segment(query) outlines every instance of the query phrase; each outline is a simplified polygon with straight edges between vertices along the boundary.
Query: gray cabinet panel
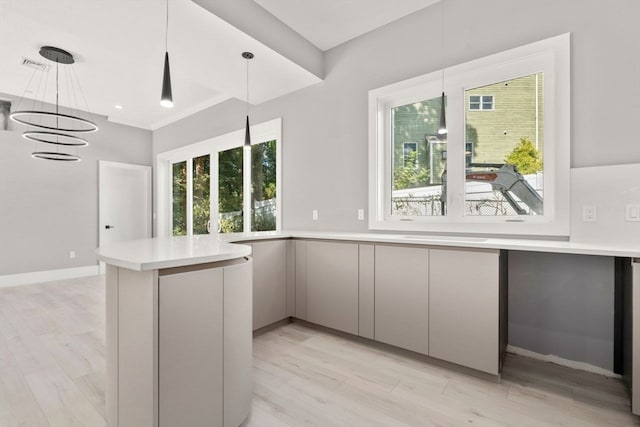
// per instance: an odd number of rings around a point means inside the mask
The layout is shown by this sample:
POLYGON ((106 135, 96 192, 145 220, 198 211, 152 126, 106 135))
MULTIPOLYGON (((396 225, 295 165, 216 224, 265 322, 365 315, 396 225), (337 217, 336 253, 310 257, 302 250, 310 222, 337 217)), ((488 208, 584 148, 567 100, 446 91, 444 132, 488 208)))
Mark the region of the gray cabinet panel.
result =
POLYGON ((359 314, 358 334, 364 338, 374 339, 374 302, 375 304, 374 291, 375 249, 374 245, 360 244, 359 249, 359 314))
POLYGON ((159 381, 159 427, 172 427, 180 425, 194 427, 222 426, 223 396, 223 349, 220 345, 223 341, 223 269, 219 268, 163 276, 159 278, 159 381))
POLYGON ((428 354, 428 344, 429 322, 428 314, 429 302, 429 253, 428 249, 411 247, 375 245, 375 340, 424 354, 428 354))
POLYGON ((306 245, 307 241, 296 241, 295 244, 295 317, 306 321, 306 245))
POLYGON ((499 253, 478 251, 431 249, 430 256, 429 356, 441 359, 496 375, 499 371, 499 253))
POLYGON ((306 320, 328 327, 357 335, 358 331, 358 244, 309 241, 307 241, 306 246, 306 320))
MULTIPOLYGON (((252 331, 251 312, 252 288, 251 284, 252 278, 251 262, 224 267, 224 390, 224 427, 238 427, 250 412, 252 395, 252 331)), ((180 425, 192 427, 192 424, 184 423, 180 425)))
POLYGON ((255 330, 286 318, 287 314, 287 242, 283 240, 273 240, 271 241, 260 241, 252 243, 253 251, 253 275, 254 279, 253 286, 253 330, 255 330))

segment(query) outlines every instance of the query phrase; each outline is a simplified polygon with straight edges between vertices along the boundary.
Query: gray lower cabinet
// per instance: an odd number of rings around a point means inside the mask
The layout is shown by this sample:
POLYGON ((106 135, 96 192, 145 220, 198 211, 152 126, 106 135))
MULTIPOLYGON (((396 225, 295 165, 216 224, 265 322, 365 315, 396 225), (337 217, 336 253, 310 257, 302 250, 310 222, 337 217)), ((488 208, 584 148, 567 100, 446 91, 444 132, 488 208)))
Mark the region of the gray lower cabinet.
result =
POLYGON ((159 423, 160 427, 181 425, 198 426, 205 426, 207 421, 213 426, 222 426, 223 398, 223 349, 220 345, 223 341, 223 268, 176 274, 160 277, 159 286, 159 373, 159 423))
POLYGON ((253 331, 284 319, 288 317, 287 310, 287 240, 271 240, 269 241, 257 241, 252 243, 253 253, 253 331))
POLYGON ((482 251, 447 249, 430 249, 429 291, 429 355, 433 357, 496 375, 499 371, 499 251, 482 251))
MULTIPOLYGON (((359 261, 358 244, 315 241, 305 241, 305 251, 298 251, 305 254, 305 267, 306 284, 305 288, 306 302, 306 320, 310 322, 353 334, 358 335, 358 269, 359 261)), ((300 259, 295 262, 300 265, 300 259)))
MULTIPOLYGON (((251 322, 252 276, 251 261, 240 264, 164 275, 160 275, 158 283, 158 408, 158 427, 188 426, 193 427, 236 427, 241 424, 249 412, 251 406, 252 370, 252 343, 251 322)), ((139 381, 134 375, 126 379, 128 383, 139 381)), ((141 425, 133 423, 126 425, 141 425)))
POLYGON ((375 320, 374 329, 375 340, 423 354, 429 354, 429 319, 428 315, 429 303, 429 249, 424 248, 386 245, 375 245, 375 307, 374 316, 375 320))

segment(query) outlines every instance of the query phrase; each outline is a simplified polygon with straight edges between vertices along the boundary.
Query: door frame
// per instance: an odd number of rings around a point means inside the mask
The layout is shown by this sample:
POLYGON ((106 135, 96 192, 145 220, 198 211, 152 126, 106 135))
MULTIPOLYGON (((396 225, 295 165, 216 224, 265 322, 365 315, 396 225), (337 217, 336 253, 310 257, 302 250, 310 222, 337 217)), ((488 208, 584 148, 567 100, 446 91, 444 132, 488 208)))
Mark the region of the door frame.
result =
MULTIPOLYGON (((153 221, 152 188, 153 184, 152 179, 152 167, 150 166, 109 161, 98 160, 98 246, 100 246, 104 238, 104 227, 103 220, 104 216, 103 207, 105 203, 104 197, 103 178, 109 168, 116 168, 143 171, 146 180, 145 191, 146 195, 142 195, 146 200, 147 213, 146 236, 151 238, 153 231, 153 221)), ((100 261, 100 273, 104 274, 105 268, 105 264, 100 261)))

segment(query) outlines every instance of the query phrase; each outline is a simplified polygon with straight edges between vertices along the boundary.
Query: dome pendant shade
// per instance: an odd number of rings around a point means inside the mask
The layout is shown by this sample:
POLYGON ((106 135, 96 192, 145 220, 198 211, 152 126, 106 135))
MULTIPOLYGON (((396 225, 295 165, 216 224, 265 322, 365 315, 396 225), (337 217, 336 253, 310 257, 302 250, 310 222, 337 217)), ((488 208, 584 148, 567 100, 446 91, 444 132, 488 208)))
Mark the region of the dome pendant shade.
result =
POLYGON ((169 60, 168 51, 165 52, 164 66, 163 79, 161 99, 160 103, 162 107, 168 108, 172 108, 174 104, 173 103, 171 81, 169 60))
POLYGON ((438 134, 441 135, 445 135, 448 133, 446 124, 445 107, 445 94, 446 93, 442 92, 441 99, 440 124, 439 122, 438 134))
POLYGON ((245 135, 244 147, 246 148, 251 146, 250 126, 249 120, 249 116, 247 114, 246 118, 246 122, 245 135))

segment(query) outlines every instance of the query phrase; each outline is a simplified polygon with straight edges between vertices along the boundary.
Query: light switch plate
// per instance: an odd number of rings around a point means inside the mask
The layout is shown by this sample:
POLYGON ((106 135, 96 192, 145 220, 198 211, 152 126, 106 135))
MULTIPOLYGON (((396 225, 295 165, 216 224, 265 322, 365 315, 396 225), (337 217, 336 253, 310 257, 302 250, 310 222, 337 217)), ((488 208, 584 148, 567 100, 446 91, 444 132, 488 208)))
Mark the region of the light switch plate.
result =
POLYGON ((625 207, 625 221, 636 222, 640 222, 640 204, 627 204, 625 207))

